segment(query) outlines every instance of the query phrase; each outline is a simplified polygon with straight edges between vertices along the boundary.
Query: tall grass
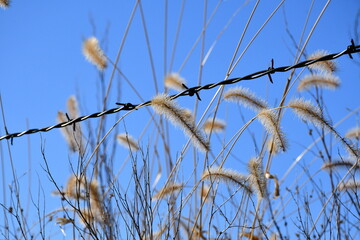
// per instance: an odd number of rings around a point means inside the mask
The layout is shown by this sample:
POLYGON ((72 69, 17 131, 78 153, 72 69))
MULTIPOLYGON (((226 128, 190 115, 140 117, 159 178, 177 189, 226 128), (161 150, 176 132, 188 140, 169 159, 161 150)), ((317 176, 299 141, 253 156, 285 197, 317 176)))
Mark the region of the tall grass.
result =
MULTIPOLYGON (((284 0, 267 10, 258 2, 250 1, 231 3, 234 8, 225 7, 226 1, 220 1, 216 4, 205 1, 201 11, 190 9, 192 2, 179 4, 165 1, 162 9, 157 12, 148 11, 148 2, 135 1, 122 36, 112 40, 104 36, 86 38, 81 46, 85 64, 93 64, 98 82, 96 96, 99 109, 106 109, 116 102, 148 102, 146 106, 69 126, 60 130, 63 135, 62 142, 41 140, 40 147, 42 172, 38 172, 39 184, 50 183, 51 191, 45 189, 37 193, 37 201, 31 193, 31 204, 25 204, 22 197, 27 194, 19 185, 21 178, 12 166, 12 180, 7 182, 3 179, 4 198, 0 200, 3 218, 0 222, 0 239, 256 239, 356 239, 360 237, 359 166, 359 126, 354 120, 360 109, 350 109, 349 116, 338 115, 337 111, 347 109, 344 105, 331 106, 331 98, 340 98, 336 93, 348 79, 340 79, 342 62, 326 61, 286 73, 269 85, 266 78, 231 86, 222 86, 212 90, 199 92, 201 97, 181 97, 175 101, 170 97, 174 90, 181 91, 188 87, 219 81, 233 74, 244 75, 262 69, 267 59, 259 53, 256 61, 246 55, 252 48, 267 43, 261 35, 276 15, 285 18, 285 24, 278 26, 288 31, 284 36, 294 44, 280 50, 287 56, 284 65, 322 56, 328 52, 308 49, 307 45, 327 9, 327 3, 315 11, 312 4, 303 19, 297 21, 304 26, 302 30, 288 29, 286 8, 281 14, 284 0), (67 145, 68 151, 57 153, 62 160, 62 169, 54 168, 46 148, 50 145, 67 145), (108 43, 119 44, 117 52, 105 50, 108 43), (352 126, 344 130, 341 122, 349 118, 352 126), (58 207, 49 209, 45 201, 55 202, 58 207), (161 24, 155 26, 151 18, 161 19, 161 24), (256 29, 252 25, 257 17, 261 19, 256 29), (264 11, 268 14, 263 20, 257 13, 264 11), (226 11, 227 19, 218 18, 222 11, 226 11), (141 71, 148 77, 140 81, 141 71), (154 36, 154 29, 164 34, 154 36), (220 26, 213 23, 217 21, 221 22, 220 26), (195 12, 197 16, 187 16, 195 12), (137 45, 138 38, 143 40, 137 45)), ((56 120, 62 122, 78 117, 81 110, 87 113, 87 103, 77 102, 82 96, 71 96, 65 101, 68 113, 59 110, 56 120)), ((1 143, 2 161, 14 162, 11 148, 5 149, 1 143)), ((1 1, 0 6, 8 8, 8 1, 1 1)), ((323 48, 322 42, 318 42, 318 48, 323 48)))

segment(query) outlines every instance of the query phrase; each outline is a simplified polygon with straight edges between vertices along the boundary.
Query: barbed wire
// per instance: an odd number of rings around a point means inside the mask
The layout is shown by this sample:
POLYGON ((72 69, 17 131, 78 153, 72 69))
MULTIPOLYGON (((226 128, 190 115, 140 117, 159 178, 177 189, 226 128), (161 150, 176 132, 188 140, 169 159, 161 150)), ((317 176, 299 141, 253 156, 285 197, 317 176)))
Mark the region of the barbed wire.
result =
MULTIPOLYGON (((360 45, 355 45, 353 40, 351 40, 351 44, 343 51, 338 53, 330 54, 324 56, 316 59, 306 60, 290 66, 286 66, 274 68, 274 59, 271 60, 271 65, 268 69, 259 71, 242 77, 229 79, 218 82, 205 85, 188 88, 184 85, 183 86, 187 89, 177 94, 169 96, 172 100, 182 96, 192 96, 196 95, 199 100, 201 100, 198 92, 204 90, 208 90, 217 87, 217 86, 234 84, 241 81, 248 80, 252 80, 267 75, 272 83, 273 81, 271 75, 278 72, 285 72, 293 69, 302 68, 321 61, 326 61, 335 59, 347 54, 351 59, 353 58, 351 54, 355 53, 360 52, 360 45)), ((5 125, 5 129, 6 135, 0 137, 0 141, 6 139, 12 139, 16 137, 20 137, 24 135, 37 133, 40 132, 46 132, 56 128, 61 128, 66 127, 91 118, 97 118, 102 116, 124 111, 136 110, 142 107, 151 105, 151 100, 140 104, 124 103, 115 103, 122 106, 121 107, 109 109, 101 112, 94 113, 89 115, 83 116, 64 122, 54 125, 42 128, 37 128, 26 130, 22 132, 13 133, 9 134, 5 125)))

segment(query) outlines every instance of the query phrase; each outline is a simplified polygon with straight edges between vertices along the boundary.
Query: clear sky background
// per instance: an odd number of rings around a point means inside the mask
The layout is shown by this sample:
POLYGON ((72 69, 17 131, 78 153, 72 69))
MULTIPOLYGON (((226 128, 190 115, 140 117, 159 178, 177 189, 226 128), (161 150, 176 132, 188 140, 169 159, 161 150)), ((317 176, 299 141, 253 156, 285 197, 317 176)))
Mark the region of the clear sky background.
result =
MULTIPOLYGON (((102 110, 101 79, 97 69, 82 56, 82 43, 85 38, 96 36, 108 57, 115 61, 135 1, 18 1, 13 0, 9 9, 0 9, 0 90, 7 129, 11 133, 55 124, 57 111, 66 111, 66 99, 75 94, 79 100, 82 115, 90 114, 102 110)), ((165 72, 179 72, 186 80, 189 87, 198 85, 202 39, 196 46, 188 61, 182 66, 187 55, 202 31, 204 12, 204 1, 186 1, 183 18, 172 66, 170 65, 181 6, 181 1, 169 1, 169 7, 166 58, 164 60, 164 1, 141 1, 153 57, 155 75, 152 71, 139 8, 137 9, 120 57, 118 65, 144 99, 149 100, 157 94, 154 82, 158 84, 158 92, 164 92, 163 80, 165 72)), ((27 204, 30 191, 36 198, 41 186, 41 200, 45 199, 44 211, 49 212, 60 207, 60 201, 49 193, 55 189, 42 168, 44 162, 41 153, 41 144, 44 145, 46 156, 54 177, 60 184, 64 184, 71 171, 69 163, 78 157, 70 152, 59 130, 55 129, 50 132, 15 138, 10 148, 12 160, 22 189, 21 196, 27 204)), ((271 59, 275 59, 275 66, 292 65, 296 50, 290 35, 299 42, 312 1, 286 0, 246 51, 230 77, 240 77, 269 67, 271 59)), ((206 54, 230 19, 233 19, 216 43, 205 63, 200 84, 214 83, 223 80, 240 36, 256 1, 230 0, 222 1, 208 0, 207 5, 207 20, 221 1, 219 7, 207 28, 204 43, 204 50, 206 54)), ((356 0, 333 0, 329 5, 309 41, 305 51, 307 55, 321 48, 333 53, 346 49, 352 38, 360 43, 360 27, 354 23, 359 20, 360 2, 356 0)), ((360 71, 360 55, 354 55, 355 61, 346 56, 337 59, 339 70, 336 74, 341 80, 341 87, 335 91, 324 91, 324 97, 333 123, 337 122, 351 111, 359 107, 360 71)), ((290 150, 274 159, 272 169, 280 178, 304 148, 313 142, 306 134, 307 129, 289 110, 283 121, 283 127, 288 133, 290 150)), ((289 73, 273 74, 274 84, 270 84, 267 77, 236 84, 247 87, 274 106, 278 103, 289 73)), ((271 13, 281 1, 261 1, 239 49, 240 54, 271 13)), ((115 102, 141 102, 122 77, 115 75, 106 108, 116 107, 115 102)), ((219 134, 220 138, 228 140, 243 124, 235 105, 224 102, 218 116, 227 121, 226 135, 219 134)), ((130 114, 119 126, 119 133, 125 129, 134 136, 140 137, 150 115, 144 108, 130 114)), ((244 173, 244 164, 255 152, 252 142, 248 148, 249 137, 239 140, 237 154, 238 160, 228 161, 225 166, 244 173)), ((1 141, 1 158, 3 170, 1 188, 8 186, 13 179, 7 142, 1 141)), ((305 40, 326 1, 317 0, 314 4, 304 34, 305 40)), ((177 137, 172 139, 174 159, 187 140, 179 129, 174 128, 173 132, 177 137)), ((358 115, 353 115, 337 128, 341 134, 358 124, 358 115)), ((216 89, 200 92, 203 100, 198 104, 200 113, 206 108, 216 89)), ((127 156, 127 150, 119 148, 116 153, 118 168, 127 156)), ((189 108, 193 107, 195 99, 186 97, 178 100, 180 104, 189 108)), ((6 194, 0 190, 0 203, 10 206, 9 188, 6 194)), ((103 73, 103 82, 108 84, 113 69, 110 65, 103 73)), ((145 147, 153 136, 150 129, 139 143, 145 147)), ((253 132, 261 139, 263 130, 260 124, 254 123, 253 132)), ((120 115, 107 117, 106 129, 110 128, 120 115)), ((94 128, 99 120, 90 120, 81 124, 88 134, 88 123, 94 128)), ((289 95, 309 97, 308 93, 297 94, 295 84, 289 95)), ((57 226, 51 225, 51 233, 62 239, 57 226)), ((250 110, 243 110, 246 121, 254 116, 250 110)), ((308 166, 315 156, 304 158, 303 166, 308 166)), ((5 135, 4 123, 0 120, 0 136, 5 135)), ((216 156, 221 148, 215 144, 213 148, 216 156)), ((314 172, 318 170, 322 163, 313 164, 314 172)), ((36 213, 30 210, 29 214, 36 217, 36 213)), ((290 176, 287 187, 292 185, 290 176)), ((296 70, 297 77, 301 70, 296 70)), ((294 172, 302 170, 294 168, 294 172)), ((29 206, 33 210, 32 202, 29 206)))

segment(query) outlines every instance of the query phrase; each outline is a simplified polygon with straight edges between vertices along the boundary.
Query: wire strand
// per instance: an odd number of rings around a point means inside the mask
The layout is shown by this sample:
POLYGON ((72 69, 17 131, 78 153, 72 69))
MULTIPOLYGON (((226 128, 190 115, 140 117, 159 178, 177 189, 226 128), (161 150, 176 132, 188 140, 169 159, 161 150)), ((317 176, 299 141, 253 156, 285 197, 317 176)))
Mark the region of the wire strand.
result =
MULTIPOLYGON (((259 78, 263 76, 268 75, 270 81, 272 81, 271 74, 279 72, 285 72, 293 69, 302 68, 321 61, 327 61, 335 59, 347 54, 348 54, 351 59, 353 58, 351 54, 355 53, 360 52, 360 45, 355 45, 353 40, 351 40, 351 45, 347 46, 345 50, 341 52, 327 55, 319 58, 310 60, 306 60, 290 66, 286 66, 274 68, 273 66, 265 70, 263 70, 241 77, 237 78, 233 78, 222 81, 201 86, 196 86, 185 90, 177 94, 169 96, 172 100, 178 98, 182 96, 192 96, 197 95, 198 97, 198 92, 205 90, 209 90, 218 86, 235 84, 235 83, 246 80, 253 80, 259 78)), ((40 132, 46 132, 56 128, 61 128, 66 127, 91 118, 97 118, 102 116, 111 114, 116 113, 122 111, 128 111, 151 105, 151 101, 147 101, 140 104, 136 104, 128 103, 124 104, 120 103, 121 107, 109 109, 101 112, 99 112, 69 120, 69 121, 60 123, 50 126, 42 128, 37 128, 26 130, 22 132, 8 134, 6 130, 6 135, 0 137, 0 141, 6 139, 12 139, 16 137, 20 137, 24 135, 32 134, 40 132)), ((273 59, 272 62, 273 65, 273 59)))

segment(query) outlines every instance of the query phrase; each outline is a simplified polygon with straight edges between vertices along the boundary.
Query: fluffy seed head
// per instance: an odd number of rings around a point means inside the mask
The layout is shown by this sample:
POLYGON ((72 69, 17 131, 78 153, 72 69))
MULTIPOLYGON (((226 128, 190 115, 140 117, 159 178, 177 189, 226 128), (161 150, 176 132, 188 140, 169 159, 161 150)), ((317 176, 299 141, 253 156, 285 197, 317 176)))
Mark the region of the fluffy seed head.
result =
POLYGON ((225 91, 224 98, 225 100, 235 102, 243 105, 243 106, 247 107, 256 111, 260 111, 267 108, 267 104, 265 100, 259 98, 252 92, 249 89, 241 87, 230 88, 226 93, 225 91))
POLYGON ((137 151, 139 150, 139 146, 137 142, 133 137, 126 133, 122 133, 117 136, 117 139, 119 143, 120 144, 126 148, 130 149, 132 151, 137 151))
POLYGON ((348 131, 345 135, 345 137, 351 139, 355 139, 359 140, 360 138, 360 127, 355 127, 349 130, 348 131))
POLYGON ((161 189, 161 190, 152 197, 154 199, 162 199, 169 195, 173 193, 181 190, 184 186, 183 184, 177 184, 173 183, 171 184, 170 184, 161 189))
POLYGON ((341 191, 352 190, 358 190, 360 187, 360 182, 355 180, 351 181, 348 181, 343 183, 339 186, 339 190, 341 191))
POLYGON ((208 118, 203 125, 203 129, 205 133, 216 132, 220 132, 224 131, 224 130, 226 126, 225 122, 219 119, 218 119, 208 118))
POLYGON ((175 89, 176 90, 181 91, 185 89, 183 85, 183 84, 187 84, 186 83, 185 79, 181 77, 178 73, 171 73, 167 75, 164 80, 164 83, 167 88, 175 89))
POLYGON ((181 127, 185 133, 191 140, 194 146, 200 150, 205 152, 210 150, 209 143, 205 139, 200 131, 195 127, 194 122, 189 120, 189 115, 186 110, 180 107, 175 101, 171 100, 169 96, 165 94, 159 94, 152 99, 151 104, 153 108, 156 113, 164 116, 168 119, 175 125, 181 127))
POLYGON ((10 0, 0 0, 0 7, 5 9, 8 8, 10 4, 10 0))
POLYGON ((102 70, 106 68, 107 64, 105 56, 102 50, 99 45, 98 41, 95 37, 91 37, 87 39, 86 39, 83 44, 83 53, 87 60, 91 62, 92 64, 96 65, 99 70, 102 70))
POLYGON ((297 89, 299 91, 307 90, 311 88, 312 87, 317 87, 324 88, 332 90, 334 90, 339 87, 340 83, 340 79, 336 76, 332 74, 326 73, 324 74, 310 74, 304 77, 300 82, 297 89))
POLYGON ((250 174, 250 181, 252 182, 251 186, 252 185, 258 194, 258 198, 260 199, 264 197, 266 193, 266 181, 262 165, 260 159, 256 158, 252 158, 248 163, 248 170, 250 174))
MULTIPOLYGON (((334 61, 330 60, 326 61, 323 61, 317 62, 308 66, 311 69, 323 71, 330 72, 330 73, 336 71, 337 69, 337 65, 334 61)), ((315 52, 308 57, 308 60, 311 60, 320 58, 329 54, 327 51, 323 50, 319 50, 315 52)))
POLYGON ((78 104, 77 100, 75 96, 70 96, 67 101, 67 106, 68 112, 71 118, 78 118, 80 115, 79 111, 78 104))
POLYGON ((298 99, 294 99, 289 102, 288 106, 291 107, 295 114, 300 118, 305 121, 309 121, 318 126, 330 126, 328 122, 323 118, 321 112, 319 108, 313 105, 312 105, 310 101, 307 101, 301 98, 296 98, 298 99))
POLYGON ((356 163, 350 160, 344 160, 342 161, 334 161, 326 163, 323 164, 322 169, 325 170, 337 168, 343 168, 341 167, 349 168, 353 167, 355 163, 355 167, 354 168, 355 170, 360 169, 360 163, 356 163))
POLYGON ((263 110, 259 112, 257 116, 259 121, 261 122, 267 132, 271 135, 274 142, 276 146, 274 147, 280 148, 284 151, 286 151, 287 146, 287 142, 284 134, 281 129, 274 113, 270 110, 263 110))
MULTIPOLYGON (((84 152, 84 148, 82 144, 82 136, 81 129, 79 124, 75 124, 75 132, 73 126, 74 125, 70 125, 65 127, 59 128, 62 133, 69 147, 72 152, 78 152, 82 155, 84 152)), ((66 116, 63 112, 59 111, 58 110, 57 118, 57 122, 60 123, 67 122, 68 120, 66 116)))
POLYGON ((211 168, 205 171, 202 176, 201 180, 209 179, 210 180, 214 180, 216 179, 225 182, 237 185, 242 187, 250 194, 253 192, 248 180, 249 177, 239 173, 233 170, 216 167, 211 167, 211 168))

